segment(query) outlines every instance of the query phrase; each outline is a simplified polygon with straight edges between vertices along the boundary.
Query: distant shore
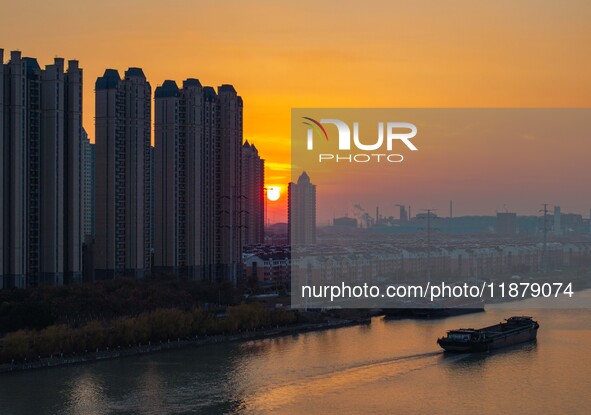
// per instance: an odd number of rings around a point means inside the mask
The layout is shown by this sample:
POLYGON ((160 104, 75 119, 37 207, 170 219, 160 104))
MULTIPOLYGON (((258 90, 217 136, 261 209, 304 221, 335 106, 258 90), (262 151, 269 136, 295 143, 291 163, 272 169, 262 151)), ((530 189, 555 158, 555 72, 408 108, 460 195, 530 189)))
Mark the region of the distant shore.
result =
POLYGON ((232 334, 205 336, 197 336, 192 339, 180 339, 123 348, 101 350, 96 352, 74 355, 43 358, 26 362, 0 364, 0 374, 78 364, 142 355, 164 351, 193 347, 198 347, 216 344, 264 339, 292 335, 309 332, 340 328, 371 323, 371 317, 359 317, 348 319, 334 319, 320 323, 309 323, 285 326, 274 328, 248 331, 232 334))

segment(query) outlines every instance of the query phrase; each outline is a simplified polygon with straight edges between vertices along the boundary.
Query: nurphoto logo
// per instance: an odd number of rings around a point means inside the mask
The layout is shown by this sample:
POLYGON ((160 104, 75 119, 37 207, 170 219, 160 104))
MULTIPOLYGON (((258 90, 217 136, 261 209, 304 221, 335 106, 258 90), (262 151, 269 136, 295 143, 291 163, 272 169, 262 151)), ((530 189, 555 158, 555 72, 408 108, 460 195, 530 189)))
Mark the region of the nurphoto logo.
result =
POLYGON ((359 122, 353 122, 353 135, 348 124, 342 120, 331 118, 316 120, 309 117, 303 117, 303 124, 307 125, 307 150, 314 151, 314 135, 329 141, 329 135, 324 125, 334 125, 338 132, 338 147, 339 153, 319 153, 318 162, 333 162, 366 163, 371 161, 380 162, 385 161, 395 163, 403 162, 404 158, 402 154, 394 153, 395 145, 395 140, 401 141, 410 151, 418 151, 417 147, 411 141, 417 134, 417 128, 414 124, 406 122, 377 122, 377 138, 374 143, 361 142, 359 131, 359 122), (351 153, 351 140, 356 149, 364 152, 361 153, 351 153), (376 152, 384 148, 383 152, 376 152))

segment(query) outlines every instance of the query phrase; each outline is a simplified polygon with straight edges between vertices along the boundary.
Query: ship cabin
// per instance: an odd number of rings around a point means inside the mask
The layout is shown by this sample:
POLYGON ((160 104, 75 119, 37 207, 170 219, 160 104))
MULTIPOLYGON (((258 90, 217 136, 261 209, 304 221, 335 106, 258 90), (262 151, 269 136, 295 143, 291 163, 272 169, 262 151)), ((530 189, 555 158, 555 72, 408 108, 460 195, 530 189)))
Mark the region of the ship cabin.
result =
POLYGON ((460 329, 458 330, 452 330, 447 332, 447 339, 451 341, 465 342, 476 341, 478 338, 478 334, 476 330, 472 329, 460 329))

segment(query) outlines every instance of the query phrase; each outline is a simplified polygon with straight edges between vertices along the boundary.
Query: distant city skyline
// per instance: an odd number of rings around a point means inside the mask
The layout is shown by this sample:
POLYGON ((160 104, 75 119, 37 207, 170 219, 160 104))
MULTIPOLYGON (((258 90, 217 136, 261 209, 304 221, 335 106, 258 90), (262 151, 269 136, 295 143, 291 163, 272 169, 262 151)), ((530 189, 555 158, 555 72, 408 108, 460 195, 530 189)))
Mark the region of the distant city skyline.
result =
POLYGON ((453 201, 455 215, 492 215, 507 210, 523 215, 538 215, 543 204, 560 205, 563 210, 588 216, 591 205, 591 192, 587 192, 589 166, 586 136, 591 128, 591 109, 494 109, 434 108, 404 109, 305 108, 292 110, 292 163, 309 174, 318 188, 318 222, 325 225, 335 216, 351 215, 358 204, 371 213, 378 207, 384 215, 398 215, 398 204, 411 205, 413 214, 429 209, 437 209, 440 214, 447 216, 449 201, 453 201), (351 150, 339 149, 340 134, 334 125, 326 125, 327 138, 319 133, 312 150, 308 145, 308 134, 312 132, 301 120, 304 115, 313 119, 338 119, 350 124, 356 121, 362 142, 368 144, 376 143, 378 122, 403 121, 412 122, 418 132, 411 140, 418 150, 410 151, 403 143, 397 143, 390 149, 385 146, 369 151, 359 149, 352 143, 351 150), (378 162, 375 157, 369 162, 351 162, 346 158, 352 154, 364 155, 394 152, 404 158, 402 162, 378 162), (334 158, 320 160, 320 154, 334 158))
MULTIPOLYGON (((539 160, 545 159, 549 162, 546 173, 556 171, 544 179, 556 182, 548 187, 547 197, 540 193, 535 201, 531 195, 533 187, 524 192, 516 188, 506 187, 509 193, 498 198, 496 193, 491 193, 485 197, 478 197, 471 193, 462 194, 463 189, 456 187, 455 191, 461 195, 455 198, 457 213, 463 215, 491 215, 506 210, 513 211, 520 215, 535 215, 544 201, 554 205, 563 205, 567 211, 587 216, 591 199, 582 192, 577 192, 575 177, 584 178, 579 172, 584 165, 584 152, 578 150, 578 146, 570 154, 564 152, 564 148, 574 149, 574 146, 550 146, 534 141, 540 138, 532 135, 522 139, 517 152, 523 172, 527 167, 530 159, 539 170, 539 160), (567 185, 559 186, 562 175, 569 173, 567 185), (562 169, 560 165, 567 158, 571 159, 562 169), (532 148, 529 153, 523 152, 528 146, 532 148), (540 151, 539 156, 533 153, 540 151), (582 198, 583 202, 576 200, 582 198)), ((318 225, 329 224, 333 217, 352 215, 352 206, 363 203, 364 207, 371 209, 378 207, 387 215, 395 215, 398 209, 397 205, 403 203, 420 210, 427 206, 445 210, 448 196, 453 196, 452 191, 447 195, 441 185, 436 191, 426 192, 421 189, 418 193, 401 192, 386 200, 380 197, 367 199, 351 198, 344 203, 338 202, 338 208, 325 203, 326 197, 334 203, 334 190, 319 192, 319 204, 318 225), (428 194, 428 198, 422 197, 428 194)), ((278 201, 267 202, 268 223, 287 222, 287 217, 283 217, 283 206, 287 198, 287 183, 280 183, 274 186, 280 189, 282 195, 278 201)), ((477 141, 474 149, 484 154, 488 151, 496 152, 496 159, 503 160, 499 156, 509 154, 498 148, 492 147, 485 140, 477 141)), ((441 143, 424 142, 444 155, 445 147, 441 147, 441 143)), ((427 177, 424 173, 421 177, 414 176, 415 183, 427 186, 427 177)), ((289 173, 290 164, 280 168, 289 173)), ((410 175, 408 171, 402 171, 402 177, 410 175)), ((153 123, 150 123, 149 131, 153 134, 153 123)), ((462 160, 456 154, 455 159, 461 164, 462 160)), ((270 162, 271 168, 278 168, 275 163, 270 162)), ((516 160, 507 159, 515 166, 516 160)), ((488 166, 489 175, 493 170, 488 166)), ((442 170, 448 174, 449 170, 442 170)), ((491 177, 484 179, 491 181, 491 177)), ((321 181, 320 188, 324 186, 321 181)))

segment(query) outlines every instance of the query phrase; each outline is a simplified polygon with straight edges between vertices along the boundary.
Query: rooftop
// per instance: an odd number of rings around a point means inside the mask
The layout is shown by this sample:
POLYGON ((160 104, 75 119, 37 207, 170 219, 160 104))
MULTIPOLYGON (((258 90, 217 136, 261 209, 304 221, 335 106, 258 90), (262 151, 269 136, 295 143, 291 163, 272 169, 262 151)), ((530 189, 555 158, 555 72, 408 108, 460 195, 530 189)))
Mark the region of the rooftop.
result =
POLYGON ((95 89, 98 91, 99 90, 113 89, 116 88, 121 80, 120 76, 117 70, 113 69, 106 69, 104 75, 98 78, 95 85, 95 89))
POLYGON ((155 98, 162 98, 179 97, 180 93, 179 89, 175 81, 171 80, 165 80, 162 86, 157 87, 155 91, 155 98))

